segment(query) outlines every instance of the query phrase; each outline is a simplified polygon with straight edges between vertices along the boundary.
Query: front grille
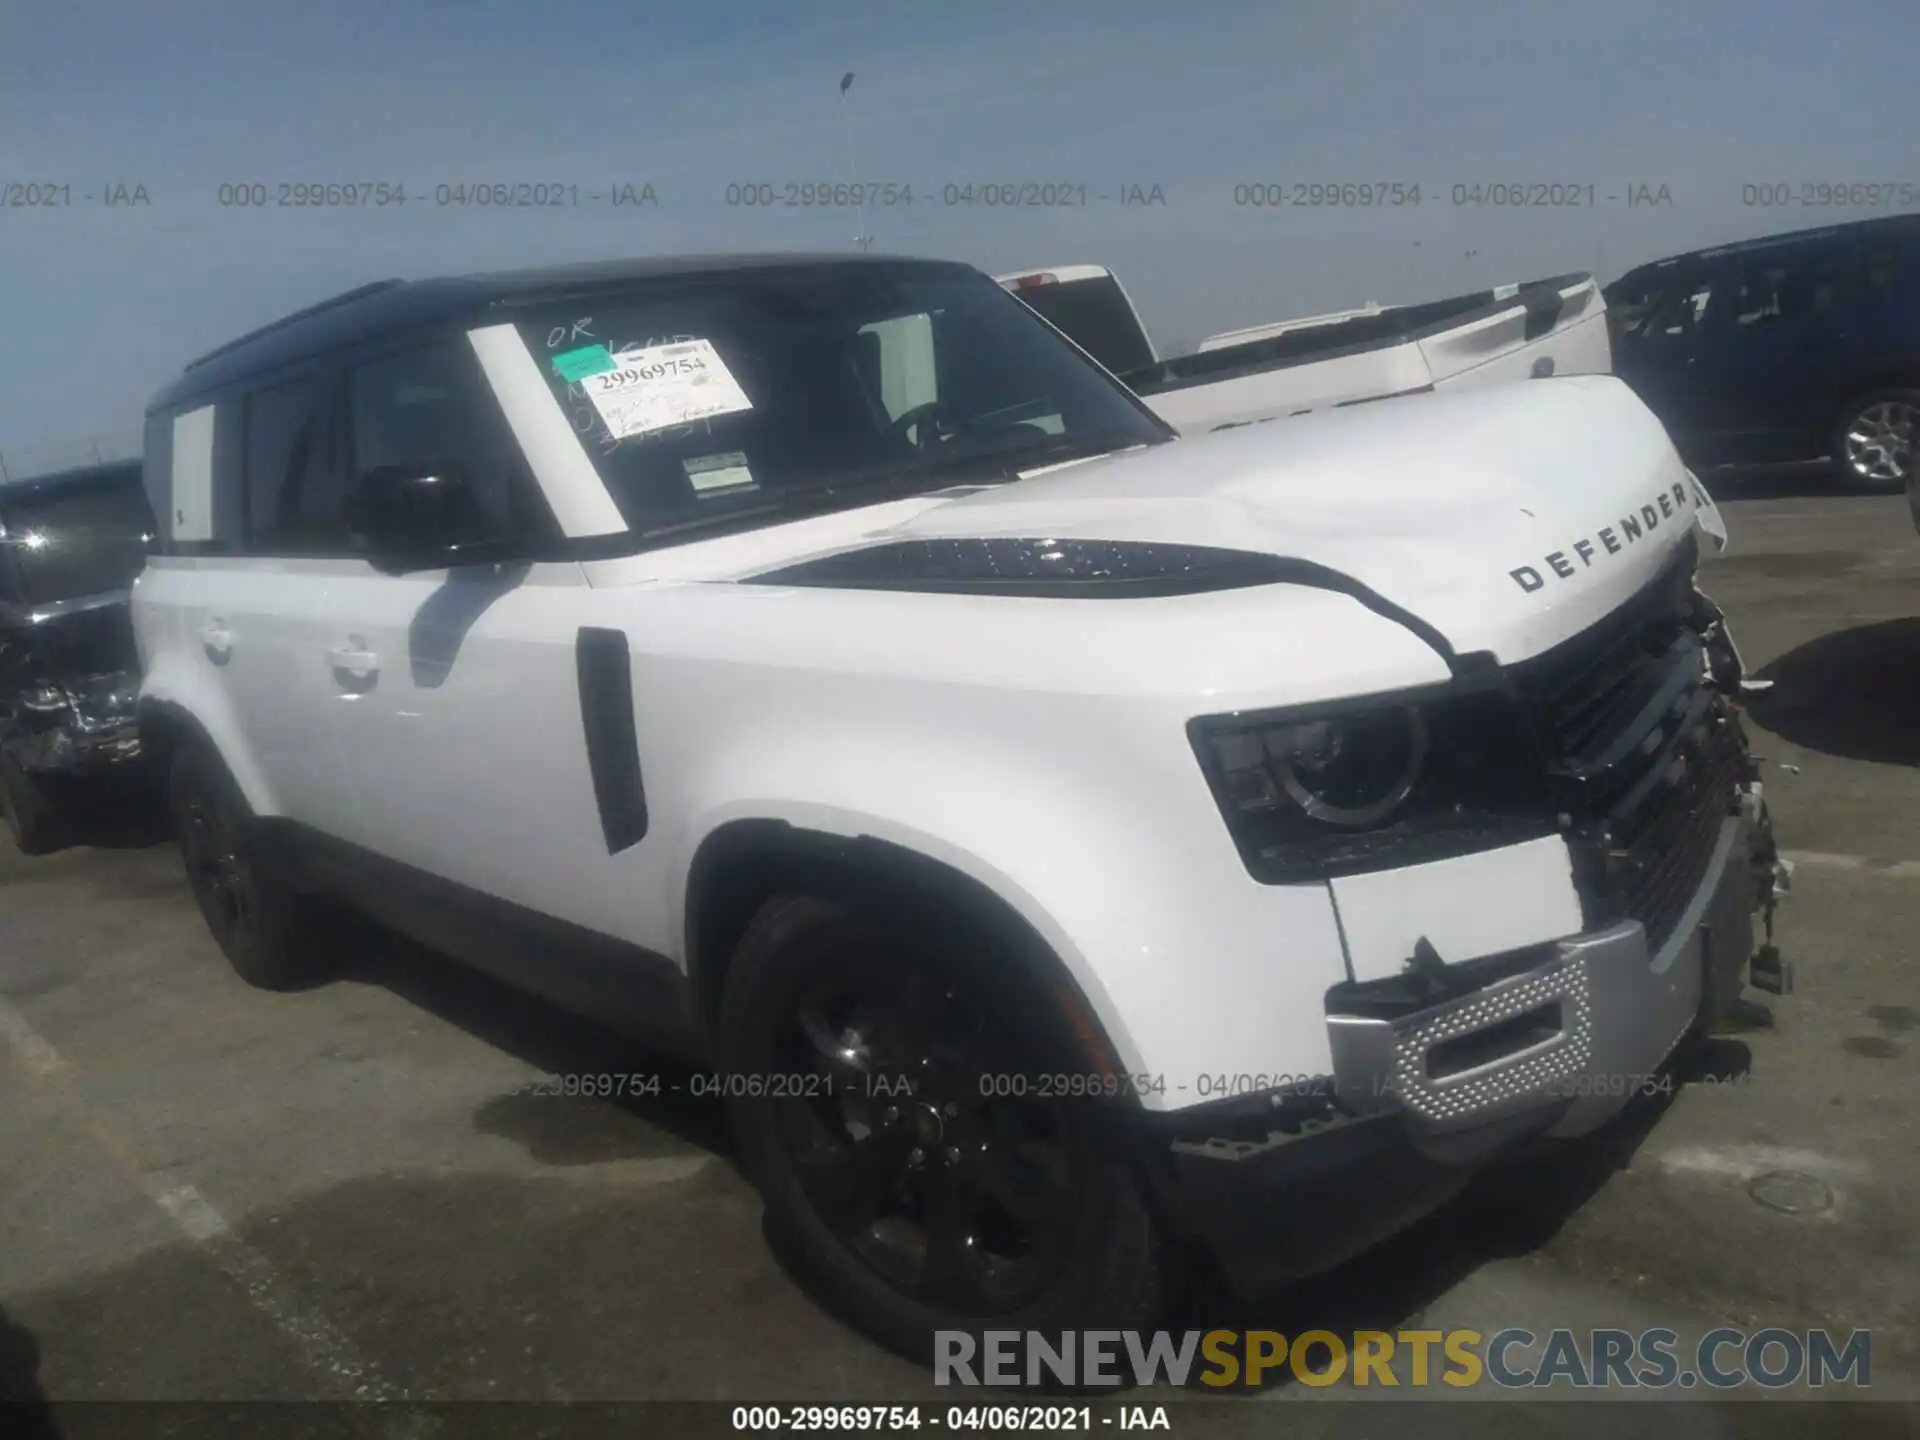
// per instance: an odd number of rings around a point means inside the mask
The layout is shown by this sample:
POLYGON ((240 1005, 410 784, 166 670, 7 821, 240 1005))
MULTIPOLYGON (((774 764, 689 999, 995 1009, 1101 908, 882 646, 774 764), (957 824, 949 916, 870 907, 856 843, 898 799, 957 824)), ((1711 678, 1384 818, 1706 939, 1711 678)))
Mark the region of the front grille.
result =
POLYGON ((1716 700, 1681 734, 1631 811, 1623 806, 1607 816, 1597 840, 1601 870, 1598 898, 1619 917, 1640 920, 1656 950, 1667 941, 1705 876, 1723 824, 1734 809, 1742 759, 1733 720, 1716 700))
POLYGON ((1687 639, 1695 549, 1690 543, 1682 547, 1657 577, 1606 618, 1547 654, 1517 668, 1516 679, 1538 706, 1549 749, 1560 765, 1578 772, 1600 768, 1610 744, 1622 740, 1671 673, 1662 664, 1671 660, 1674 647, 1687 639))
POLYGON ((1706 874, 1723 820, 1734 809, 1744 751, 1738 726, 1722 698, 1707 685, 1701 639, 1689 624, 1694 553, 1688 544, 1651 583, 1599 624, 1515 672, 1518 689, 1533 707, 1557 807, 1564 816, 1590 926, 1638 919, 1655 950, 1667 941, 1706 874))

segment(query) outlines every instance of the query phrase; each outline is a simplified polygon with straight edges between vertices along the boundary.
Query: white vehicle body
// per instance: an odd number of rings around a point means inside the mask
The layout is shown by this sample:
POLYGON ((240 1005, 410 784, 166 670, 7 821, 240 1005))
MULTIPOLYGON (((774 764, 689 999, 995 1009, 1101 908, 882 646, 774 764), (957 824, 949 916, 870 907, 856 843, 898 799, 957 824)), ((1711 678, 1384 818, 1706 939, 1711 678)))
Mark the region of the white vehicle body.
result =
MULTIPOLYGON (((1703 497, 1652 415, 1611 376, 1490 386, 1042 467, 1024 478, 925 493, 597 558, 385 573, 362 558, 234 558, 191 543, 212 531, 217 397, 180 395, 154 412, 148 466, 174 541, 137 582, 133 602, 150 712, 206 737, 253 812, 428 879, 663 960, 667 981, 698 990, 702 854, 743 824, 892 847, 961 876, 1026 922, 1072 978, 1123 1072, 1162 1080, 1139 1096, 1141 1109, 1176 1116, 1220 1097, 1322 1076, 1390 1078, 1392 1035, 1373 1022, 1329 1016, 1329 991, 1391 984, 1425 948, 1449 964, 1545 947, 1549 989, 1582 965, 1577 1024, 1495 1085, 1500 1113, 1590 1069, 1652 1073, 1707 1001, 1704 923, 1752 908, 1744 848, 1765 823, 1754 791, 1697 820, 1674 812, 1704 846, 1655 948, 1638 922, 1598 923, 1568 834, 1541 833, 1436 858, 1284 883, 1255 877, 1189 736, 1200 718, 1293 712, 1451 686, 1471 674, 1518 673, 1604 627, 1686 559, 1703 497), (1037 565, 1080 546, 1131 556, 1228 553, 1262 569, 1260 581, 1116 598, 834 581, 837 566, 894 556, 1034 555, 1037 565), (588 633, 626 657, 613 672, 645 789, 637 836, 611 816, 588 688, 588 633)), ((541 496, 571 541, 617 535, 622 514, 515 327, 489 322, 465 334, 541 496)), ((593 990, 555 976, 528 982, 584 1009, 644 1023, 660 977, 593 990)), ((1553 1114, 1555 1134, 1592 1129, 1620 1100, 1592 1095, 1553 1114)))
POLYGON ((1384 307, 1377 301, 1370 301, 1362 306, 1345 310, 1275 322, 1220 333, 1203 338, 1196 348, 1196 354, 1225 349, 1303 329, 1310 329, 1359 317, 1372 317, 1383 313, 1384 307))
MULTIPOLYGON (((1351 309, 1211 335, 1199 344, 1196 354, 1235 349, 1299 332, 1326 329, 1324 343, 1287 367, 1155 393, 1141 374, 1122 365, 1119 377, 1147 387, 1146 403, 1184 434, 1199 434, 1371 400, 1527 378, 1610 373, 1611 355, 1604 297, 1589 275, 1551 287, 1557 308, 1551 329, 1529 339, 1539 307, 1521 298, 1524 286, 1506 283, 1487 292, 1491 312, 1398 344, 1314 360, 1313 353, 1345 348, 1339 328, 1350 320, 1373 320, 1389 311, 1376 301, 1351 309)), ((1129 353, 1163 363, 1121 280, 1104 266, 1083 264, 1004 273, 993 277, 1111 370, 1129 353), (1106 345, 1092 348, 1084 325, 1099 325, 1108 337, 1106 345), (1061 294, 1076 296, 1067 311, 1044 302, 1061 294)), ((1717 554, 1726 552, 1730 538, 1716 504, 1696 477, 1692 482, 1700 505, 1698 521, 1717 554)))
POLYGON ((1549 376, 1610 373, 1611 351, 1603 295, 1589 274, 1570 275, 1524 285, 1510 285, 1427 305, 1381 308, 1375 304, 1345 312, 1262 325, 1208 338, 1191 357, 1160 358, 1117 278, 1100 266, 1080 265, 1015 272, 994 277, 1113 369, 1112 356, 1123 354, 1136 362, 1115 371, 1159 415, 1187 435, 1411 393, 1549 376), (1123 350, 1114 337, 1129 337, 1123 350))

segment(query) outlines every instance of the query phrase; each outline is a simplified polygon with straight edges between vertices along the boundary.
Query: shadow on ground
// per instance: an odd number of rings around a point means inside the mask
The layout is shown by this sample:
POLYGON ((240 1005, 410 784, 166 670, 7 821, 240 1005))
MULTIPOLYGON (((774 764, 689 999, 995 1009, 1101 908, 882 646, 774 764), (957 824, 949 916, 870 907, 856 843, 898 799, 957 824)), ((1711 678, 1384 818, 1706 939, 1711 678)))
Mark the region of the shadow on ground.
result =
POLYGON ((1767 731, 1801 748, 1848 759, 1913 766, 1920 765, 1920 617, 1891 620, 1826 634, 1780 657, 1759 672, 1759 678, 1774 681, 1772 688, 1751 697, 1748 706, 1754 720, 1767 731))
POLYGON ((1700 478, 1716 502, 1797 498, 1826 498, 1883 493, 1837 477, 1826 460, 1769 466, 1742 466, 1715 468, 1700 472, 1700 478))
POLYGON ((477 1130, 513 1140, 544 1164, 568 1166, 687 1153, 689 1147, 719 1155, 730 1153, 721 1104, 697 1092, 695 1067, 498 982, 468 966, 345 911, 315 907, 316 942, 345 957, 333 973, 341 978, 376 984, 494 1048, 523 1061, 547 1078, 530 1082, 529 1090, 494 1097, 474 1117, 477 1130))
POLYGON ((39 1378, 39 1346, 32 1333, 12 1322, 0 1308, 0 1429, 14 1440, 52 1440, 57 1434, 39 1378))
MULTIPOLYGON (((1578 1142, 1555 1142, 1526 1158, 1487 1169, 1441 1210, 1335 1270, 1266 1295, 1239 1297, 1216 1285, 1193 1298, 1189 1326, 1196 1329, 1273 1330, 1292 1338, 1307 1330, 1329 1330, 1345 1339, 1350 1352, 1357 1331, 1393 1332, 1488 1262, 1528 1255, 1546 1245, 1616 1172, 1625 1168, 1671 1102, 1671 1096, 1651 1095, 1634 1100, 1607 1128, 1578 1142)), ((1294 1383, 1288 1366, 1258 1388, 1271 1389, 1294 1383)), ((1742 1063, 1729 1051, 1708 1062, 1717 1070, 1742 1063)), ((1290 1223, 1283 1209, 1275 1215, 1277 1224, 1290 1223)), ((1676 1075, 1677 1085, 1693 1077, 1676 1075)))
MULTIPOLYGON (((8 1305, 38 1336, 41 1382, 54 1402, 112 1399, 188 1401, 344 1400, 360 1380, 336 1363, 349 1351, 408 1399, 478 1401, 701 1399, 715 1401, 937 1399, 931 1376, 835 1325, 787 1281, 758 1238, 759 1200, 728 1167, 719 1165, 655 1183, 615 1171, 523 1177, 422 1172, 349 1181, 235 1221, 235 1229, 209 1249, 180 1239, 126 1262, 11 1298, 8 1305)), ((208 1426, 197 1433, 253 1433, 243 1418, 238 1429, 208 1426)))

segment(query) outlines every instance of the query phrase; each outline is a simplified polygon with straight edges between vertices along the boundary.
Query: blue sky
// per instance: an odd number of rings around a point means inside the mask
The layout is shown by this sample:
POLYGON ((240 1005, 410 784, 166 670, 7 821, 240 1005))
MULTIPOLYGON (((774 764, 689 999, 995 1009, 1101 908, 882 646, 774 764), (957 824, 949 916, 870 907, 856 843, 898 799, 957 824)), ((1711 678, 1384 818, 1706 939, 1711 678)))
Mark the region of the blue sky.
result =
POLYGON ((66 185, 71 205, 0 211, 0 455, 17 475, 132 446, 146 399, 194 354, 291 309, 371 279, 691 249, 843 248, 857 229, 852 213, 728 207, 728 182, 846 179, 848 150, 836 82, 855 70, 850 113, 861 179, 912 184, 913 205, 868 210, 875 250, 952 256, 992 269, 1092 260, 1117 269, 1164 347, 1244 324, 1377 300, 1407 302, 1568 269, 1601 273, 1692 246, 1868 214, 1745 205, 1743 184, 1920 180, 1920 8, 1905 0, 1841 3, 1620 0, 1605 6, 1477 0, 1458 3, 1040 0, 329 0, 325 4, 216 0, 0 0, 0 183, 66 185), (1258 180, 1420 182, 1419 209, 1261 211, 1234 205, 1234 185, 1258 180), (364 181, 405 184, 407 205, 383 210, 240 210, 219 205, 220 183, 364 181), (945 185, 1029 181, 1088 186, 1089 195, 1160 184, 1166 205, 1011 211, 943 204, 945 185), (579 207, 502 211, 436 205, 436 186, 498 179, 579 186, 579 207), (1513 181, 1595 185, 1595 208, 1515 210, 1452 205, 1451 186, 1513 181), (583 198, 620 183, 653 184, 658 205, 619 209, 583 198), (96 197, 112 184, 144 185, 150 206, 105 208, 96 197), (1628 208, 1633 184, 1668 187, 1671 205, 1628 208))

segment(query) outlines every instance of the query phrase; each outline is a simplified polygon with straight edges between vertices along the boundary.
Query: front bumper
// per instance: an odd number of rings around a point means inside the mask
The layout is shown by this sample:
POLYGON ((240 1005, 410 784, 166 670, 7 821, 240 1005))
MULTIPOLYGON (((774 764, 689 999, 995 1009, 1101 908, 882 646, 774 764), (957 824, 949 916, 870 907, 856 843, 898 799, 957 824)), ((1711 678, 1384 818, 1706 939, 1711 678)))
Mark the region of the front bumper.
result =
POLYGON ((18 730, 6 738, 6 753, 23 771, 37 775, 101 776, 133 769, 139 763, 141 748, 137 719, 130 714, 97 717, 75 712, 54 725, 28 730, 18 730))
POLYGON ((1149 1171, 1173 1220, 1212 1252, 1224 1273, 1247 1290, 1331 1268, 1447 1201, 1488 1161, 1538 1140, 1578 1137, 1596 1131, 1646 1088, 1688 1033, 1710 1024, 1741 992, 1756 952, 1755 912, 1764 912, 1770 933, 1777 864, 1767 810, 1755 789, 1723 823, 1706 873, 1664 946, 1652 952, 1638 920, 1450 968, 1433 982, 1442 996, 1424 1004, 1403 984, 1334 987, 1327 1000, 1334 1073, 1319 1093, 1263 1096, 1149 1119, 1149 1171))

